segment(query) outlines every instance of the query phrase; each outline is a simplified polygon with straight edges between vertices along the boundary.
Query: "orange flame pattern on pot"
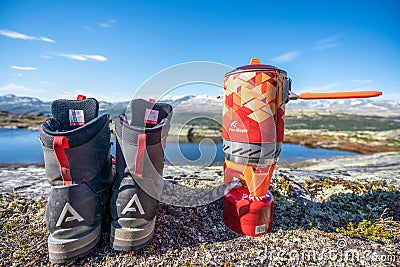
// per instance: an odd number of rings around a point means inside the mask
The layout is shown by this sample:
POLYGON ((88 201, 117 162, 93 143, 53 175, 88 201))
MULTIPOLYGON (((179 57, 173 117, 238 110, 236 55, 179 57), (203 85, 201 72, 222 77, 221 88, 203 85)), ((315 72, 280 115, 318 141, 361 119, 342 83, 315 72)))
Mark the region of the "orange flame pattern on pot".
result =
MULTIPOLYGON (((224 97, 222 138, 228 141, 241 143, 260 144, 267 144, 282 143, 284 134, 284 122, 283 118, 285 109, 284 96, 284 89, 288 80, 285 72, 274 67, 266 65, 261 65, 259 59, 252 59, 249 65, 227 74, 224 79, 224 97)), ((225 182, 228 182, 234 178, 240 178, 249 188, 251 195, 260 196, 267 194, 274 167, 274 163, 264 166, 255 166, 226 161, 224 165, 225 169, 225 182)))

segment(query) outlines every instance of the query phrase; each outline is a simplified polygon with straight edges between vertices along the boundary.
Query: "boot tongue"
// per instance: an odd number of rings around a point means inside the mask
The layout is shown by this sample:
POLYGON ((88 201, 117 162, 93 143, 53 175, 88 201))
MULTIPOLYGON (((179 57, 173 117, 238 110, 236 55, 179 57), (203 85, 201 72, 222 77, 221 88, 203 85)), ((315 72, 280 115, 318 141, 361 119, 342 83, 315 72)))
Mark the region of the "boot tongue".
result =
POLYGON ((80 127, 94 119, 98 117, 99 104, 96 99, 92 98, 81 100, 71 100, 61 99, 53 101, 51 107, 51 111, 54 118, 59 122, 60 126, 60 130, 71 130, 80 127))
POLYGON ((152 128, 158 124, 162 121, 170 114, 172 110, 171 106, 167 104, 155 103, 151 102, 141 99, 135 99, 131 101, 130 106, 131 118, 130 125, 148 128, 152 128))

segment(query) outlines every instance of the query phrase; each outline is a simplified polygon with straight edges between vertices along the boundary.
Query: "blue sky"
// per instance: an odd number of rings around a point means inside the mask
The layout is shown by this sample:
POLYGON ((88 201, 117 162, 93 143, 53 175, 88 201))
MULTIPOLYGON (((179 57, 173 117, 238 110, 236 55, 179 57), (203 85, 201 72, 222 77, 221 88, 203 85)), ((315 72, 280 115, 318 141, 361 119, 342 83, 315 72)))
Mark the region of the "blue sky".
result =
MULTIPOLYGON (((382 90, 384 99, 400 99, 400 1, 246 1, 48 1, 40 0, 34 1, 0 0, 0 95, 9 93, 37 97, 44 100, 50 100, 62 97, 74 97, 78 92, 109 101, 129 100, 141 84, 154 74, 173 65, 194 61, 212 61, 235 67, 247 64, 251 57, 259 57, 263 63, 272 64, 287 71, 293 82, 293 90, 298 93, 305 91, 382 90)), ((200 86, 193 91, 215 95, 221 94, 221 89, 216 87, 204 88, 200 86)), ((187 93, 195 87, 185 90, 180 93, 187 93)))

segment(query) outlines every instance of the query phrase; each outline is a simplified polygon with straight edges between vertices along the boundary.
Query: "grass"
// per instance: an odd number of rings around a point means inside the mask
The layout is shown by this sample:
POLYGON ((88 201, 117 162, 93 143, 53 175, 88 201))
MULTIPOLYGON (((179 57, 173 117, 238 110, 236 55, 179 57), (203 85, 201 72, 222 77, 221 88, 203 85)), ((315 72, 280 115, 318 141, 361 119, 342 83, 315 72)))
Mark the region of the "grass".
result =
POLYGON ((308 226, 317 226, 322 227, 322 230, 329 232, 328 234, 333 236, 332 232, 340 233, 353 238, 357 238, 361 239, 366 238, 379 243, 386 243, 393 244, 395 241, 395 234, 399 235, 400 203, 400 194, 399 190, 392 186, 388 186, 385 181, 371 182, 346 181, 339 179, 331 178, 320 181, 307 180, 304 188, 308 193, 314 196, 321 201, 321 204, 305 212, 305 217, 309 218, 312 223, 308 226))
POLYGON ((360 222, 356 226, 350 221, 345 227, 336 228, 336 232, 352 237, 358 237, 363 236, 376 242, 382 243, 386 243, 388 242, 392 244, 394 243, 394 235, 386 230, 384 224, 374 223, 370 221, 364 220, 360 222))
POLYGON ((284 178, 285 177, 280 177, 277 182, 276 186, 274 188, 273 194, 277 196, 290 196, 292 192, 293 182, 289 180, 284 178))

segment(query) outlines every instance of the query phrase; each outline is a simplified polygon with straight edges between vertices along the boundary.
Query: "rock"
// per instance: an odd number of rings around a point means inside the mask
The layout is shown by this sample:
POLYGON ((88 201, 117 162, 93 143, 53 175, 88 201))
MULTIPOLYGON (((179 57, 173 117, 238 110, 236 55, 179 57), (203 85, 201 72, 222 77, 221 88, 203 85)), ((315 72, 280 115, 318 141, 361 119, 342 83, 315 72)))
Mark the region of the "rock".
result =
MULTIPOLYGON (((273 231, 256 238, 241 236, 229 230, 224 224, 222 218, 223 203, 220 198, 223 194, 223 166, 179 166, 166 165, 164 175, 176 184, 165 181, 164 196, 165 202, 178 201, 178 206, 161 204, 157 216, 155 237, 149 245, 132 253, 115 252, 107 245, 109 232, 103 232, 104 239, 95 252, 71 264, 86 266, 182 266, 186 265, 249 266, 271 265, 284 266, 361 266, 399 266, 400 252, 399 238, 400 226, 399 176, 400 162, 400 153, 383 153, 367 156, 360 156, 325 160, 315 165, 304 168, 279 168, 275 171, 270 189, 275 197, 273 231), (346 233, 345 228, 350 221, 356 227, 365 220, 372 221, 374 229, 384 228, 381 236, 371 238, 371 234, 346 233), (342 256, 354 252, 361 256, 344 263, 342 256)), ((0 235, 5 237, 0 244, 0 252, 3 265, 14 265, 17 261, 21 265, 27 266, 34 259, 41 259, 34 265, 48 265, 45 234, 44 212, 45 202, 43 196, 47 196, 50 188, 45 178, 45 171, 43 167, 0 168, 0 224, 4 227, 0 235), (19 255, 30 255, 24 259, 19 255)))
MULTIPOLYGON (((341 179, 353 181, 385 181, 389 184, 399 188, 400 186, 400 152, 389 152, 387 153, 380 153, 369 155, 365 155, 354 157, 339 158, 334 160, 326 160, 315 165, 307 167, 303 170, 309 174, 316 174, 317 171, 319 176, 334 176, 341 179)), ((304 176, 297 171, 293 171, 290 173, 298 178, 304 176)))
POLYGON ((0 193, 7 192, 15 192, 23 195, 32 196, 47 196, 50 190, 50 186, 47 181, 45 177, 45 169, 41 167, 21 167, 19 168, 14 168, 10 169, 6 168, 0 168, 0 193))

